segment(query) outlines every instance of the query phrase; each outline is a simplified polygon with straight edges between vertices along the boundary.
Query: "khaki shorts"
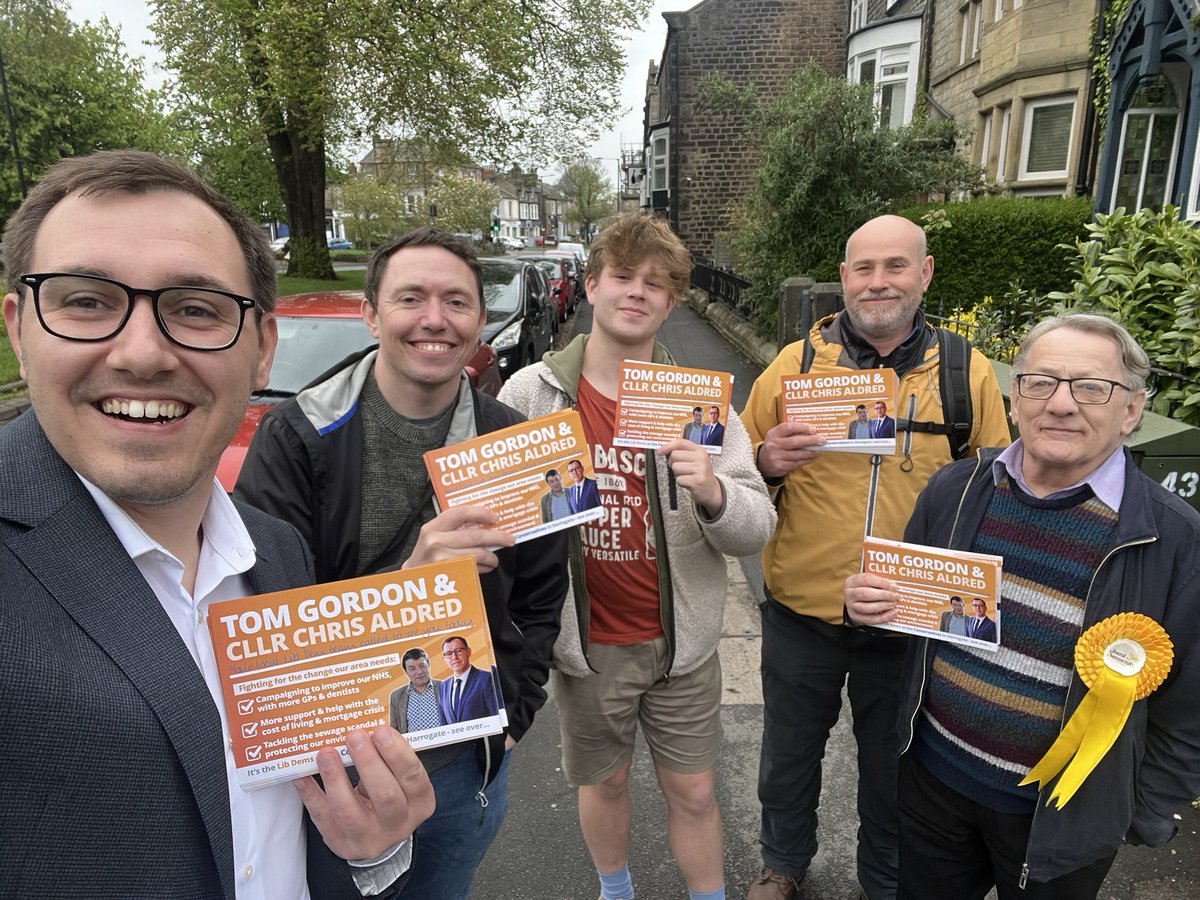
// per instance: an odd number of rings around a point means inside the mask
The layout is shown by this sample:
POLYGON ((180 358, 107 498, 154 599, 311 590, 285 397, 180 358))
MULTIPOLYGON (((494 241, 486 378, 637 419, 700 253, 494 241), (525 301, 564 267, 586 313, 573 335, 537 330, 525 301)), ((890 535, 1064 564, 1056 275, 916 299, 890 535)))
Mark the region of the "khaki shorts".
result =
POLYGON ((563 771, 574 785, 594 785, 602 782, 632 760, 637 724, 641 726, 655 764, 677 774, 694 774, 714 769, 723 734, 720 719, 721 673, 717 652, 699 668, 685 675, 663 680, 668 659, 665 637, 648 642, 622 646, 592 644, 589 648, 589 660, 597 673, 580 679, 553 671, 553 687, 561 727, 563 771))

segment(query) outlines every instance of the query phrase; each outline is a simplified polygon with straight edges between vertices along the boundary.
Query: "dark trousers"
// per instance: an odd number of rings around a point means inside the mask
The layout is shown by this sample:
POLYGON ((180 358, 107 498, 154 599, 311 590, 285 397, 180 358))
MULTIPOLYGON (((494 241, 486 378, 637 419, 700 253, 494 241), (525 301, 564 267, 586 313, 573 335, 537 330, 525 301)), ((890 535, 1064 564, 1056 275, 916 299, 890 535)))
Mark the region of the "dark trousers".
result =
POLYGON ((909 753, 901 760, 899 789, 900 837, 900 899, 905 900, 982 900, 994 885, 1000 900, 1094 900, 1116 856, 1115 851, 1107 857, 1048 882, 1041 883, 1028 880, 1022 890, 1020 883, 1033 816, 998 813, 947 787, 909 753))
POLYGON ((763 611, 762 664, 764 728, 757 793, 762 807, 761 845, 764 864, 787 875, 803 877, 816 851, 817 814, 821 785, 821 766, 829 733, 839 717, 843 685, 847 686, 858 750, 858 879, 870 900, 890 900, 895 897, 897 872, 897 822, 895 802, 898 746, 897 716, 900 673, 907 639, 838 626, 797 614, 770 600, 763 611))

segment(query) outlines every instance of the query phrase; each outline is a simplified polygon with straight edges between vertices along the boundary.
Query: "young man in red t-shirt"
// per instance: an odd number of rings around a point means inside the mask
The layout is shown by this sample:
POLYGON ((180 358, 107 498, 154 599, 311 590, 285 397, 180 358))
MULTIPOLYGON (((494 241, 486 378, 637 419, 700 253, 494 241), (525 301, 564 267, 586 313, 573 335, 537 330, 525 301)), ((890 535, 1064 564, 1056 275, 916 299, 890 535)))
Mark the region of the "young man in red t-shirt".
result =
POLYGON ((721 745, 719 640, 727 583, 725 557, 759 553, 774 529, 775 512, 755 466, 748 436, 734 410, 729 411, 722 454, 712 457, 694 442, 679 437, 653 452, 612 446, 620 365, 624 359, 671 363, 671 356, 654 337, 689 283, 691 264, 687 251, 662 219, 627 214, 606 228, 592 245, 585 282, 594 317, 592 331, 537 364, 513 374, 500 398, 531 418, 574 405, 581 414, 605 516, 580 527, 572 546, 572 594, 564 609, 561 635, 555 647, 554 689, 561 722, 564 772, 579 788, 580 826, 600 879, 602 900, 626 900, 634 895, 626 859, 630 828, 629 773, 638 726, 646 738, 668 808, 668 839, 691 898, 724 898, 722 834, 714 787, 714 767, 721 745))

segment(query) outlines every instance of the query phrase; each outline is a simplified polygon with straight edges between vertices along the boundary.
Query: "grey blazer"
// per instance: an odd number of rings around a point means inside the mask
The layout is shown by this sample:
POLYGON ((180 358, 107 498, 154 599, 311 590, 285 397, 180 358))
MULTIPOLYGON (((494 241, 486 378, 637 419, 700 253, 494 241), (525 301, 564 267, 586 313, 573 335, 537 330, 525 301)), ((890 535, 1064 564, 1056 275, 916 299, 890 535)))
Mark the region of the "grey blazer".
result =
MULTIPOLYGON (((198 668, 174 626, 78 478, 51 446, 32 411, 0 431, 0 722, 0 896, 75 898, 236 898, 228 788, 220 717, 198 668)), ((258 561, 247 577, 257 593, 312 583, 312 561, 296 530, 240 503, 238 508, 256 545, 258 561)), ((347 865, 328 851, 314 827, 308 822, 308 879, 313 898, 359 899, 347 865)))
MULTIPOLYGON (((409 696, 413 691, 411 682, 391 692, 389 696, 389 722, 398 732, 408 733, 407 714, 407 703, 409 696)), ((431 678, 428 690, 433 690, 435 699, 438 697, 438 686, 441 681, 431 678)))

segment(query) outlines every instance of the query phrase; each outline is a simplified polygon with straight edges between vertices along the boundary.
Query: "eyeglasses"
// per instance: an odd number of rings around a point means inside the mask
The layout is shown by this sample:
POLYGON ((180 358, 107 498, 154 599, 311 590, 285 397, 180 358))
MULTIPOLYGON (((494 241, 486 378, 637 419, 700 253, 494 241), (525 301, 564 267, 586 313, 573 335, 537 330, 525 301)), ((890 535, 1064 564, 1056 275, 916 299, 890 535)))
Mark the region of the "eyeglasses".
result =
POLYGON ((1060 384, 1067 383, 1072 397, 1077 403, 1085 405, 1102 405, 1110 400, 1115 388, 1120 387, 1126 390, 1133 390, 1122 383, 1106 379, 1092 378, 1059 378, 1048 374, 1033 373, 1016 376, 1018 392, 1023 398, 1037 400, 1049 400, 1056 392, 1060 384))
POLYGON ((460 655, 468 654, 470 651, 466 648, 456 648, 458 649, 444 650, 443 652, 443 656, 450 657, 456 657, 460 655))
POLYGON ((246 312, 257 305, 253 299, 217 289, 181 286, 170 286, 155 290, 131 287, 104 277, 64 273, 22 274, 17 281, 31 288, 36 313, 43 328, 54 336, 73 341, 96 342, 112 338, 124 328, 131 316, 136 297, 149 297, 159 329, 172 342, 189 350, 220 351, 232 347, 240 336, 246 312))

